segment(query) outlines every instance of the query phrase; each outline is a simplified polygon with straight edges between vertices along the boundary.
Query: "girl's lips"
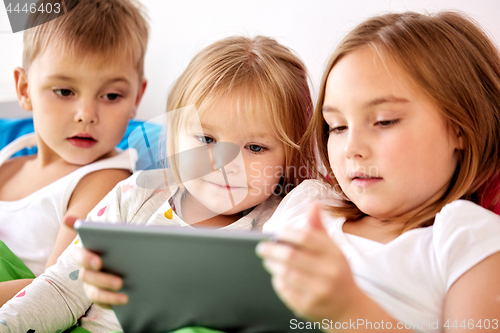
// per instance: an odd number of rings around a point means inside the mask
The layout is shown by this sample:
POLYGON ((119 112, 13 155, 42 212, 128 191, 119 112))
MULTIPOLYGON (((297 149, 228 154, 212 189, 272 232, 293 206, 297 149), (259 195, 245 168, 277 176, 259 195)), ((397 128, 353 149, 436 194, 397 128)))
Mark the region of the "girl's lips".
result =
POLYGON ((97 140, 94 139, 90 137, 80 137, 76 136, 67 139, 69 143, 75 147, 80 148, 87 149, 93 147, 96 143, 97 145, 97 140))
POLYGON ((384 178, 376 177, 369 177, 367 178, 356 178, 352 179, 352 182, 354 185, 361 186, 365 187, 376 183, 382 180, 384 178))
POLYGON ((226 185, 221 185, 210 182, 207 182, 217 188, 221 189, 230 190, 234 190, 243 189, 243 187, 233 187, 226 185))

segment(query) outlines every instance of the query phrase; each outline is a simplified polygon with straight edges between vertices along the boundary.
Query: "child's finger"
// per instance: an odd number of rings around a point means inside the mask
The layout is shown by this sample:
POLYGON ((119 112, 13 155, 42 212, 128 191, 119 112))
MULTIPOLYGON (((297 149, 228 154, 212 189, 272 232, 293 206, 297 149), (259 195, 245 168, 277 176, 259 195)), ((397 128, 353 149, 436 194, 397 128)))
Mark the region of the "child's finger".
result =
POLYGON ((320 215, 322 209, 320 203, 314 202, 309 207, 309 212, 306 227, 301 229, 296 229, 292 227, 284 228, 278 236, 278 239, 303 247, 312 251, 322 251, 325 242, 332 242, 322 222, 322 219, 320 215))
POLYGON ((265 266, 268 261, 280 263, 283 266, 273 266, 277 268, 271 273, 285 276, 290 274, 289 270, 300 270, 314 275, 321 271, 328 273, 332 273, 335 268, 335 264, 338 254, 328 255, 318 255, 318 253, 304 250, 298 247, 283 243, 273 243, 266 242, 259 244, 257 251, 258 255, 263 257, 265 266), (277 269, 278 267, 284 269, 284 271, 277 269))
POLYGON ((120 277, 110 274, 98 271, 89 270, 85 269, 81 269, 80 272, 81 279, 84 283, 98 287, 104 289, 112 291, 116 291, 120 289, 123 285, 123 281, 120 277))
POLYGON ((309 208, 309 212, 308 225, 312 228, 323 232, 327 234, 327 232, 322 222, 321 218, 320 213, 322 209, 321 204, 314 202, 309 208))
POLYGON ((300 317, 304 317, 303 313, 298 311, 299 306, 304 298, 304 291, 296 288, 287 283, 283 278, 273 276, 272 281, 272 285, 278 296, 287 307, 294 312, 295 316, 300 317))
POLYGON ((264 261, 264 266, 268 272, 272 274, 273 278, 286 284, 286 286, 291 287, 296 290, 307 291, 303 288, 307 288, 307 284, 302 283, 308 278, 305 278, 311 274, 301 269, 294 267, 282 262, 269 259, 264 261))
POLYGON ((63 225, 64 225, 70 228, 70 229, 74 229, 74 225, 77 219, 77 217, 66 215, 63 219, 63 225))
POLYGON ((81 267, 86 269, 98 271, 102 268, 102 262, 100 256, 84 248, 76 248, 73 253, 73 258, 81 267))
POLYGON ((321 253, 325 251, 325 246, 331 247, 330 245, 336 246, 333 241, 326 232, 319 230, 315 228, 309 228, 299 229, 292 227, 285 227, 278 233, 277 237, 280 242, 288 243, 301 248, 308 251, 321 253))
POLYGON ((105 308, 109 308, 113 305, 122 305, 128 303, 128 295, 121 293, 117 293, 101 289, 96 287, 92 285, 86 284, 84 282, 84 289, 87 296, 92 302, 100 306, 105 308))

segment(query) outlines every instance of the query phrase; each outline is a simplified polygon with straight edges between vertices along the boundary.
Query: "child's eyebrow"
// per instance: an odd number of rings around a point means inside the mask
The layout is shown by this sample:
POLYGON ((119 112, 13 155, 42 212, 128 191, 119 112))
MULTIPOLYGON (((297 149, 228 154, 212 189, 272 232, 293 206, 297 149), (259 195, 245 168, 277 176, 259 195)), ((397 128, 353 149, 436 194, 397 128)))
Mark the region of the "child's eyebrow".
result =
MULTIPOLYGON (((51 75, 53 76, 48 76, 48 79, 55 80, 65 81, 70 83, 78 81, 77 79, 63 75, 51 75)), ((112 78, 106 81, 105 80, 105 84, 111 84, 117 82, 123 82, 128 84, 130 81, 124 77, 118 77, 116 78, 112 78)))
POLYGON ((267 133, 250 133, 252 134, 252 138, 260 139, 273 138, 274 138, 274 136, 267 133))
POLYGON ((322 108, 322 113, 338 113, 341 112, 337 109, 327 105, 323 105, 322 108))
MULTIPOLYGON (((274 138, 274 136, 268 133, 263 132, 259 132, 255 133, 248 132, 248 136, 249 136, 254 139, 263 139, 274 138)), ((215 131, 214 128, 207 124, 204 124, 202 121, 201 126, 204 131, 212 132, 215 131)))
POLYGON ((51 75, 53 76, 48 76, 48 79, 52 79, 71 82, 77 81, 74 78, 62 75, 51 75))
MULTIPOLYGON (((389 96, 386 96, 374 99, 365 103, 364 102, 363 108, 368 108, 376 106, 387 103, 410 103, 409 99, 397 97, 392 95, 387 95, 389 96)), ((340 111, 336 108, 327 105, 323 105, 322 109, 322 113, 339 113, 340 111)))
POLYGON ((365 108, 371 107, 386 103, 407 103, 411 102, 408 99, 404 98, 397 97, 392 95, 388 95, 380 98, 377 98, 366 103, 364 105, 365 108))
POLYGON ((105 82, 107 84, 109 84, 117 82, 123 82, 128 84, 129 82, 130 84, 130 81, 124 77, 117 77, 119 78, 114 78, 110 79, 105 82))

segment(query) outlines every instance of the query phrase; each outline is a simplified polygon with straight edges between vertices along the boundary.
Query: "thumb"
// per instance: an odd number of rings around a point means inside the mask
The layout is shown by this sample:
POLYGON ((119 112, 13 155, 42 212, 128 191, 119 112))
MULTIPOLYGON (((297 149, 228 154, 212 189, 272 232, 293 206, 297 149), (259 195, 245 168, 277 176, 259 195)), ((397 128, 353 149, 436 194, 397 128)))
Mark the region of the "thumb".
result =
POLYGON ((77 217, 66 215, 63 219, 63 225, 64 225, 70 228, 70 229, 74 229, 74 225, 77 219, 77 217))
POLYGON ((322 222, 321 218, 320 213, 322 209, 320 204, 316 202, 309 206, 309 212, 308 225, 313 229, 324 231, 326 234, 326 230, 322 222))

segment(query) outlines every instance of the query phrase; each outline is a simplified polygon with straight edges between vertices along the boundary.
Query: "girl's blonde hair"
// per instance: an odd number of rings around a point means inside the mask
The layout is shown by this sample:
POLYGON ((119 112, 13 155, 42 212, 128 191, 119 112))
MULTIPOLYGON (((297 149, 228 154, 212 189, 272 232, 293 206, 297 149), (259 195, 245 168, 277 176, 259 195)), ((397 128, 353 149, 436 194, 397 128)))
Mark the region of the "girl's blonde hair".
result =
MULTIPOLYGON (((343 39, 330 58, 322 81, 317 105, 310 125, 304 139, 307 144, 303 146, 303 154, 313 161, 316 147, 319 151, 319 155, 329 177, 322 176, 317 165, 313 166, 315 173, 336 190, 344 199, 344 206, 329 208, 335 216, 343 216, 350 220, 356 220, 365 215, 342 192, 332 172, 327 153, 328 127, 322 116, 322 109, 328 75, 337 62, 346 55, 368 46, 377 53, 401 67, 415 84, 426 93, 439 108, 441 114, 450 126, 458 132, 463 141, 463 149, 458 151, 458 164, 448 190, 441 198, 424 208, 408 221, 403 231, 415 228, 431 225, 435 216, 445 204, 461 198, 471 200, 477 203, 482 203, 482 194, 493 189, 494 180, 500 177, 500 67, 500 57, 497 49, 484 32, 469 18, 463 14, 447 11, 431 15, 427 15, 411 12, 383 15, 371 18, 360 24, 343 39)), ((490 208, 499 201, 500 192, 492 202, 490 208)))
MULTIPOLYGON (((229 95, 237 97, 239 105, 244 105, 245 114, 241 114, 242 121, 258 121, 255 116, 265 116, 271 124, 275 135, 283 142, 285 151, 285 168, 280 192, 283 196, 310 174, 300 154, 299 143, 304 134, 312 115, 313 109, 305 66, 302 62, 291 50, 269 37, 259 36, 252 38, 241 36, 233 36, 218 41, 205 48, 197 54, 174 84, 167 99, 167 112, 194 105, 200 115, 221 99, 229 95), (263 108, 264 112, 256 111, 263 108)), ((170 157, 169 163, 176 178, 180 180, 175 155, 178 144, 178 136, 179 124, 186 120, 181 118, 189 117, 188 112, 175 112, 180 115, 170 119, 167 144, 170 157)))

